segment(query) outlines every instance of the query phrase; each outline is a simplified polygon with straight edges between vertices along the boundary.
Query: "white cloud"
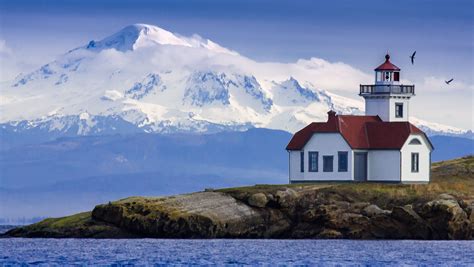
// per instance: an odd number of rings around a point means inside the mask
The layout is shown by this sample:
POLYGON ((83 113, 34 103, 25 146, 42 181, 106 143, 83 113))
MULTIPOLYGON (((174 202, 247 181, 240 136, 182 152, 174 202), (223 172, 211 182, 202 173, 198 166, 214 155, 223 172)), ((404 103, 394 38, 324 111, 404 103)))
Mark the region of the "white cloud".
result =
POLYGON ((416 96, 412 98, 410 114, 417 117, 427 120, 449 125, 455 125, 461 128, 474 130, 474 85, 454 79, 448 86, 444 81, 452 78, 444 77, 431 77, 425 77, 419 82, 415 82, 415 90, 416 96))
POLYGON ((0 40, 0 82, 10 80, 16 76, 20 71, 20 70, 16 61, 14 57, 12 49, 8 46, 5 40, 0 40))
POLYGON ((7 45, 5 40, 1 40, 0 38, 0 54, 11 54, 12 51, 11 50, 7 45))
POLYGON ((430 77, 425 77, 421 83, 417 84, 417 87, 421 90, 429 92, 443 92, 447 93, 460 92, 465 91, 465 92, 474 90, 474 85, 470 85, 453 77, 453 80, 450 84, 446 84, 445 80, 446 81, 450 80, 452 77, 440 77, 428 76, 430 77))
POLYGON ((18 57, 19 53, 8 44, 6 40, 0 39, 0 82, 5 82, 13 80, 17 76, 22 73, 28 73, 38 66, 29 61, 25 61, 25 59, 21 59, 18 57))

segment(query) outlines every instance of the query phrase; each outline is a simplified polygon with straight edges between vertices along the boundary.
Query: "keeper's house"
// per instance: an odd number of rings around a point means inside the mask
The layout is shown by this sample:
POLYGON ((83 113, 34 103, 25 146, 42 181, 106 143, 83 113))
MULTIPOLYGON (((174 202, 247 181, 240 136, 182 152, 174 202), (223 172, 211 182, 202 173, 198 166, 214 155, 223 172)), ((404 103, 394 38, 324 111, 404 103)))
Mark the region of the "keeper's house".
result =
POLYGON ((415 95, 414 85, 400 85, 400 69, 390 62, 390 56, 386 55, 384 63, 375 69, 375 85, 360 85, 360 96, 364 97, 366 116, 346 115, 338 115, 333 111, 328 111, 328 122, 314 122, 296 133, 287 146, 289 154, 289 177, 290 183, 321 181, 371 181, 413 183, 428 183, 430 178, 431 154, 433 147, 425 133, 409 122, 409 102, 411 97, 415 95))

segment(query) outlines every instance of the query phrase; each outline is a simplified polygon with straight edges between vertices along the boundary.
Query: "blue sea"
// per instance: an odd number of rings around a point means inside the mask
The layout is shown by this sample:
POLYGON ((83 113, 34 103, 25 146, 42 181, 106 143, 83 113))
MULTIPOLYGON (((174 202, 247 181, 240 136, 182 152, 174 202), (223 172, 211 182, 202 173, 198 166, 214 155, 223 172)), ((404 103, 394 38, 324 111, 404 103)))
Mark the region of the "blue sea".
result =
POLYGON ((10 238, 0 240, 0 265, 38 265, 42 266, 59 265, 111 265, 115 266, 130 265, 155 266, 178 265, 211 265, 240 266, 244 265, 285 266, 356 266, 363 265, 382 266, 474 266, 474 241, 364 241, 342 240, 232 240, 226 239, 204 240, 150 239, 97 240, 93 239, 36 239, 10 238))

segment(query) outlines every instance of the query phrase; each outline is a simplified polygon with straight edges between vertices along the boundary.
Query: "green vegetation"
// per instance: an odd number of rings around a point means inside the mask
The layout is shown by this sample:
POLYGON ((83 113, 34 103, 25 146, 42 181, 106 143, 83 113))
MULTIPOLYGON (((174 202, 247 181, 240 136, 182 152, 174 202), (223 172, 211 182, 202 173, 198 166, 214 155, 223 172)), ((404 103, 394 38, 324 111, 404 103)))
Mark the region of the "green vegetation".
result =
POLYGON ((58 218, 49 218, 35 224, 20 228, 14 229, 11 234, 13 236, 40 237, 95 237, 99 238, 113 235, 122 236, 133 236, 114 226, 109 224, 93 220, 91 216, 91 212, 84 212, 79 214, 58 218))
POLYGON ((460 194, 462 196, 470 199, 474 199, 474 157, 473 155, 461 158, 452 160, 434 163, 432 167, 432 178, 433 184, 439 186, 439 190, 443 191, 452 192, 456 194, 460 194))
POLYGON ((90 221, 91 212, 85 212, 81 213, 65 217, 57 218, 49 218, 42 221, 34 225, 39 229, 45 227, 58 228, 56 229, 67 227, 79 227, 86 226, 90 221))
POLYGON ((452 194, 462 199, 470 200, 474 198, 474 156, 468 156, 462 158, 435 163, 433 164, 431 182, 428 184, 399 184, 377 183, 322 183, 279 185, 260 185, 245 187, 231 188, 221 189, 216 191, 230 194, 238 199, 246 199, 250 195, 260 192, 273 194, 279 190, 284 190, 288 188, 305 191, 310 190, 319 190, 324 192, 337 194, 344 197, 348 200, 370 202, 384 208, 389 209, 397 205, 403 205, 407 203, 417 203, 429 200, 442 193, 452 194))
POLYGON ((131 221, 133 217, 142 216, 146 216, 152 219, 157 219, 163 214, 167 214, 171 219, 183 217, 188 215, 185 211, 181 210, 174 206, 167 203, 167 200, 172 199, 174 196, 166 197, 141 197, 133 196, 135 197, 130 197, 109 203, 108 205, 120 206, 124 208, 120 211, 122 211, 124 217, 130 217, 131 221))
POLYGON ((361 200, 376 204, 382 207, 389 208, 406 203, 417 203, 429 200, 442 193, 454 195, 462 199, 469 200, 474 199, 474 157, 471 156, 462 158, 433 164, 432 169, 432 176, 430 184, 387 184, 375 183, 343 184, 330 188, 342 194, 361 200))

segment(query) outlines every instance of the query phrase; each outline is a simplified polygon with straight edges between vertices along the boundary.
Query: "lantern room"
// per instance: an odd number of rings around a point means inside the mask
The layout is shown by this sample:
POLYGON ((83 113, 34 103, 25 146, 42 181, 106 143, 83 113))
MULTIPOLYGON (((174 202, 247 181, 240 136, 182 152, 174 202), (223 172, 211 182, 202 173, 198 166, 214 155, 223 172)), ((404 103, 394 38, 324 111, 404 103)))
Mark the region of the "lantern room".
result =
POLYGON ((375 69, 375 78, 376 84, 399 84, 400 80, 400 70, 397 66, 390 62, 390 56, 387 54, 385 57, 385 62, 379 66, 375 69))
POLYGON ((375 84, 369 85, 360 85, 360 96, 364 97, 365 103, 365 109, 366 115, 378 115, 382 120, 387 122, 400 121, 408 121, 409 115, 409 101, 411 97, 415 95, 414 85, 406 85, 400 84, 400 68, 399 68, 390 62, 390 57, 387 53, 385 57, 385 62, 375 69, 375 84))

